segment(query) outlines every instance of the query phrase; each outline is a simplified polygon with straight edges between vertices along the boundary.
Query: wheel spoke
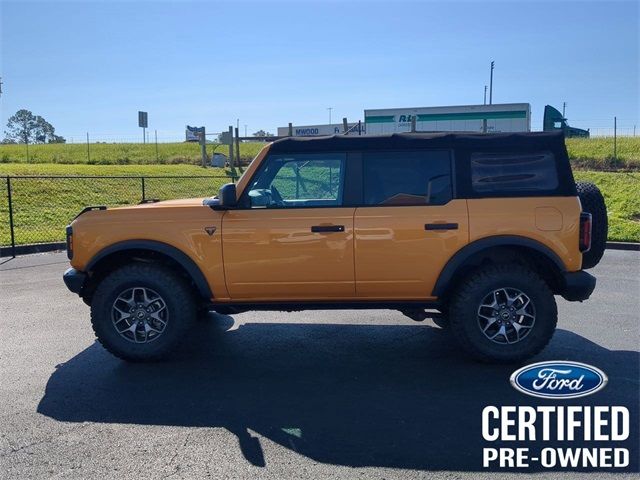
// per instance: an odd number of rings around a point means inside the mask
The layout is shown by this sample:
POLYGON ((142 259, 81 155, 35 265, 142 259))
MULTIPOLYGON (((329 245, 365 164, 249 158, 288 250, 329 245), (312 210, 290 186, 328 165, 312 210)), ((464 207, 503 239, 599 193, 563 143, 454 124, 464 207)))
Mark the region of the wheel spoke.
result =
POLYGON ((495 338, 499 335, 505 336, 506 331, 504 325, 502 325, 497 332, 489 337, 489 339, 493 339, 495 338))
POLYGON ((153 332, 157 334, 159 334, 163 331, 154 328, 150 325, 148 324, 149 323, 145 324, 145 330, 147 333, 148 334, 149 332, 153 332))
POLYGON ((527 310, 523 309, 520 309, 515 312, 517 316, 518 315, 525 316, 535 319, 535 316, 525 311, 527 310))
POLYGON ((116 305, 113 306, 114 310, 116 310, 121 316, 117 321, 116 323, 131 317, 131 314, 128 312, 124 311, 116 306, 116 305))
POLYGON ((494 318, 490 318, 486 326, 482 329, 483 333, 487 333, 485 332, 498 320, 494 318))

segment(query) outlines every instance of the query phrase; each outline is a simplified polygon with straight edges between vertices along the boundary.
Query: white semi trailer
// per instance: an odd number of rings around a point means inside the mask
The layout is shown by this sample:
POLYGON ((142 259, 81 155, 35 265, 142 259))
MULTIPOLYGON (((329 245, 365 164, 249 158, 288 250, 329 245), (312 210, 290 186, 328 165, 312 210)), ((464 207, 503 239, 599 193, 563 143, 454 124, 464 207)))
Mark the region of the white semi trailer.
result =
POLYGON ((367 135, 376 134, 387 134, 411 131, 413 117, 415 117, 416 131, 423 132, 440 132, 444 131, 469 132, 527 132, 531 130, 530 103, 511 103, 506 104, 451 106, 411 108, 369 109, 364 111, 364 117, 367 135))

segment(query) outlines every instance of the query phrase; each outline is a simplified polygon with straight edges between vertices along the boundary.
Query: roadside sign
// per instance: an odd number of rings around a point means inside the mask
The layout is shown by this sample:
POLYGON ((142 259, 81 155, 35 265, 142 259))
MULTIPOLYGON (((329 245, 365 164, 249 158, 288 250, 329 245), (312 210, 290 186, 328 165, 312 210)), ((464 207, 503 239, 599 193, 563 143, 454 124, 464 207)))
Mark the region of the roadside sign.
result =
POLYGON ((148 114, 147 112, 139 111, 138 114, 138 121, 139 127, 144 128, 148 128, 148 114))
POLYGON ((186 141, 190 141, 195 142, 200 141, 201 134, 203 134, 205 130, 204 127, 192 127, 187 125, 185 131, 185 133, 186 141))

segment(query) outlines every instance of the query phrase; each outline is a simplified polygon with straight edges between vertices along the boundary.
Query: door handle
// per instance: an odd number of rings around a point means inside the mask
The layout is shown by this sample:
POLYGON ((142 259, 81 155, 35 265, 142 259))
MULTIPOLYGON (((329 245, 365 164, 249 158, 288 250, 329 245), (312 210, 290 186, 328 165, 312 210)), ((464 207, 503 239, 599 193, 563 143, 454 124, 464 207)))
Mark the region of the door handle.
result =
POLYGON ((429 224, 425 224, 425 230, 457 230, 458 228, 458 223, 433 223, 429 224))
POLYGON ((311 232, 316 233, 340 232, 345 232, 345 228, 344 225, 318 225, 316 226, 312 226, 311 228, 311 232))

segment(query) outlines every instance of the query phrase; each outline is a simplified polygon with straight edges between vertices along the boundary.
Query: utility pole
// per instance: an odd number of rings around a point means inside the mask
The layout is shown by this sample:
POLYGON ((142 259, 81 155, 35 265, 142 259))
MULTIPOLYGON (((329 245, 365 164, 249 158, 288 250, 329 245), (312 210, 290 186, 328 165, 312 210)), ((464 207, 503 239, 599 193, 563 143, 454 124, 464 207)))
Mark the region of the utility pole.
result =
POLYGON ((563 104, 562 117, 565 118, 565 112, 566 106, 566 102, 563 102, 563 104))
POLYGON ((329 112, 329 125, 332 125, 332 107, 328 107, 327 109, 329 112))
POLYGON ((489 98, 489 103, 491 106, 492 102, 492 94, 493 74, 494 66, 495 62, 493 61, 491 61, 490 68, 490 79, 489 98))
POLYGON ((484 100, 483 104, 486 105, 487 101, 487 90, 488 86, 486 84, 484 87, 484 100))
POLYGON ((3 83, 2 81, 2 77, 0 77, 0 97, 2 94, 2 87, 3 83))

